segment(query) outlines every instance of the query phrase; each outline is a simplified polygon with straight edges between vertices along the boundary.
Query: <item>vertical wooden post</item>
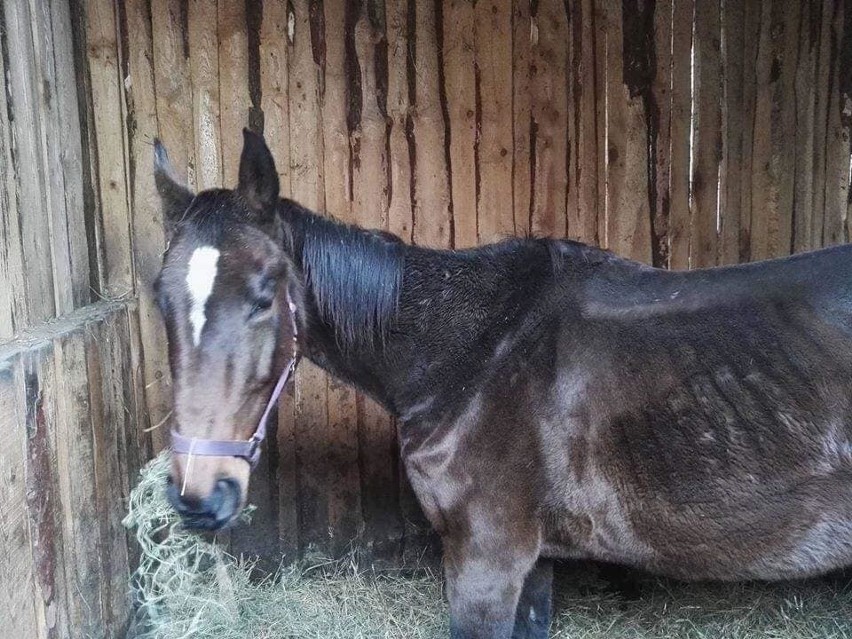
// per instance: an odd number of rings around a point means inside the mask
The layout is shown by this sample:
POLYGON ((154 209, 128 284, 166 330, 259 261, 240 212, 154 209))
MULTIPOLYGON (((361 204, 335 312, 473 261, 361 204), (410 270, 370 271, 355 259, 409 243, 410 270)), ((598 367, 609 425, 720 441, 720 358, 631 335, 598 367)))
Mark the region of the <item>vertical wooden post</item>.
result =
POLYGON ((126 38, 127 54, 125 61, 131 82, 124 87, 129 120, 134 124, 128 133, 133 240, 140 339, 139 350, 134 352, 141 370, 148 423, 153 429, 151 435, 153 452, 159 451, 166 445, 169 425, 167 424, 172 402, 165 333, 159 311, 153 300, 152 285, 160 268, 165 243, 164 239, 161 202, 154 183, 153 170, 153 139, 159 135, 158 109, 155 82, 153 29, 147 0, 129 0, 125 5, 123 32, 126 38))
POLYGON ((645 262, 651 262, 650 209, 648 194, 648 137, 647 122, 642 93, 648 90, 649 79, 645 74, 640 61, 631 58, 641 55, 642 38, 645 34, 645 27, 633 23, 645 23, 640 12, 622 14, 621 5, 613 4, 607 10, 607 133, 608 137, 607 156, 607 246, 618 254, 645 262))
POLYGON ((828 101, 827 128, 825 148, 826 152, 825 185, 825 210, 823 224, 823 246, 838 244, 848 241, 846 225, 850 222, 845 219, 849 197, 850 145, 850 126, 852 122, 852 103, 849 96, 841 93, 840 79, 846 76, 850 60, 841 56, 844 31, 844 27, 848 26, 849 20, 845 13, 852 8, 843 2, 835 2, 833 9, 831 28, 831 66, 829 70, 830 93, 828 101))
POLYGON ((239 161, 243 145, 242 129, 249 124, 250 100, 248 86, 249 77, 245 3, 241 1, 223 0, 218 5, 219 66, 218 71, 221 127, 222 131, 222 154, 224 185, 228 188, 234 188, 238 182, 239 161))
POLYGON ((97 510, 95 471, 95 456, 104 452, 95 449, 90 416, 89 390, 84 335, 82 330, 57 338, 54 347, 57 376, 57 411, 56 418, 57 468, 62 505, 62 528, 65 539, 70 540, 65 553, 65 572, 69 591, 68 604, 69 623, 75 634, 93 636, 106 634, 109 629, 105 624, 103 603, 101 598, 104 573, 101 566, 102 543, 99 528, 92 524, 105 515, 97 510))
POLYGON ((122 100, 122 80, 120 75, 115 6, 110 0, 92 0, 86 3, 86 31, 88 47, 88 59, 91 82, 96 148, 96 163, 100 206, 99 247, 104 257, 103 290, 108 297, 115 298, 132 295, 134 291, 134 278, 130 236, 130 216, 125 169, 125 136, 122 100))
POLYGON ((694 0, 675 0, 673 13, 672 42, 670 159, 669 267, 675 269, 684 269, 690 266, 690 165, 691 99, 691 61, 692 57, 694 0))
POLYGON ((3 470, 0 480, 0 542, 4 550, 0 555, 0 616, 3 620, 3 631, 10 637, 31 637, 40 639, 45 636, 44 630, 43 606, 35 596, 36 576, 31 550, 32 541, 28 519, 26 474, 27 458, 27 433, 24 418, 25 402, 22 385, 16 370, 18 363, 17 357, 0 358, 0 466, 3 470))
POLYGON ((669 228, 671 197, 670 190, 671 168, 671 143, 672 97, 671 93, 673 64, 672 40, 673 30, 673 10, 674 0, 662 0, 656 3, 653 19, 654 25, 653 55, 649 63, 653 63, 653 79, 650 90, 648 108, 649 136, 654 155, 648 165, 653 171, 649 185, 651 192, 652 257, 654 266, 661 267, 668 266, 669 256, 669 228))
MULTIPOLYGON (((513 74, 512 47, 507 45, 512 38, 510 3, 493 0, 479 0, 474 6, 476 65, 475 85, 478 93, 479 136, 477 150, 478 182, 477 206, 480 243, 496 241, 515 234, 512 189, 512 121, 512 80, 513 74)), ((427 26, 418 14, 417 29, 418 46, 421 40, 420 31, 427 26)), ((531 143, 530 154, 535 153, 531 143)))
POLYGON ((535 236, 564 237, 566 232, 566 204, 568 184, 567 149, 568 93, 567 89, 568 81, 567 57, 568 49, 568 22, 565 3, 555 0, 542 0, 536 4, 536 11, 531 17, 530 89, 532 126, 530 145, 532 175, 530 210, 530 232, 535 236))
POLYGON ((389 186, 388 229, 407 242, 412 241, 413 219, 412 198, 414 193, 412 161, 414 157, 413 122, 411 113, 409 77, 408 72, 409 61, 408 6, 407 0, 386 0, 385 5, 386 36, 388 44, 388 88, 387 109, 389 121, 388 140, 389 186))
MULTIPOLYGON (((291 196, 290 167, 289 74, 288 61, 289 57, 287 25, 288 17, 287 4, 277 3, 263 3, 259 37, 259 69, 261 89, 261 109, 264 114, 264 136, 276 161, 282 197, 291 196)), ((299 546, 298 503, 294 400, 290 389, 279 403, 276 439, 278 458, 276 482, 278 487, 277 522, 279 548, 287 560, 297 559, 299 546)))
POLYGON ((409 32, 409 44, 414 54, 409 68, 410 98, 412 102, 412 112, 414 156, 412 164, 414 175, 414 223, 413 238, 415 243, 436 248, 450 246, 452 235, 450 208, 451 190, 445 151, 446 133, 441 103, 440 70, 436 12, 431 5, 410 2, 408 8, 408 24, 413 26, 414 33, 409 32))
MULTIPOLYGON (((9 119, 10 110, 7 98, 8 90, 5 71, 0 94, 0 342, 10 339, 27 321, 29 315, 24 262, 24 257, 18 207, 18 196, 16 175, 12 151, 12 124, 9 119)), ((4 47, 0 46, 0 70, 8 67, 4 58, 4 47)), ((5 36, 0 32, 0 40, 5 36)))
MULTIPOLYGON (((209 0, 191 0, 188 5, 187 34, 189 53, 189 76, 191 87, 194 140, 195 173, 198 190, 227 187, 232 188, 233 184, 225 184, 223 177, 219 74, 220 66, 218 29, 212 27, 217 24, 217 3, 209 0)), ((230 130, 227 135, 241 140, 240 130, 230 130)), ((231 66, 232 62, 229 58, 224 66, 231 66)))
POLYGON ((35 587, 34 599, 39 627, 37 636, 51 638, 69 636, 67 595, 64 571, 64 557, 56 458, 56 432, 52 427, 56 417, 56 376, 51 342, 41 341, 21 354, 18 383, 24 387, 25 403, 22 408, 23 420, 26 431, 26 467, 24 472, 31 544, 31 558, 34 567, 35 587))
POLYGON ((598 94, 598 84, 603 85, 604 78, 599 78, 604 63, 596 58, 605 48, 595 41, 601 35, 596 24, 598 17, 593 0, 578 0, 572 4, 571 23, 570 83, 569 126, 567 133, 569 148, 568 168, 569 172, 569 193, 567 203, 567 235, 571 238, 595 245, 599 243, 599 218, 603 219, 605 213, 603 200, 599 200, 598 187, 605 182, 604 164, 604 123, 599 121, 599 116, 605 118, 605 112, 602 107, 605 102, 605 94, 598 94))
POLYGON ((13 115, 11 127, 14 144, 13 164, 16 181, 13 197, 17 198, 17 209, 23 261, 23 274, 26 290, 28 316, 23 325, 33 324, 54 317, 57 311, 54 293, 54 276, 50 249, 50 228, 47 215, 49 204, 45 190, 48 177, 41 155, 41 124, 39 118, 39 94, 37 84, 36 55, 32 34, 32 16, 28 2, 8 2, 4 4, 5 35, 8 51, 16 53, 5 60, 9 94, 7 107, 13 115))
MULTIPOLYGON (((321 7, 310 0, 300 0, 292 2, 288 18, 289 65, 290 167, 293 199, 314 210, 324 210, 322 113, 319 99, 320 91, 315 54, 320 41, 312 38, 312 33, 320 34, 321 7)), ((296 377, 296 449, 298 466, 300 546, 303 550, 313 543, 325 548, 328 538, 327 495, 323 479, 325 461, 322 456, 328 423, 327 380, 326 374, 309 362, 303 360, 296 377)))
MULTIPOLYGON (((191 79, 184 37, 186 28, 181 0, 151 0, 151 11, 156 106, 159 136, 166 147, 172 164, 180 175, 185 175, 187 186, 193 190, 196 185, 196 166, 193 133, 191 79)), ((206 29, 216 29, 215 23, 206 25, 206 29)))
POLYGON ((58 313, 66 313, 90 302, 89 271, 84 215, 81 131, 75 75, 70 12, 66 3, 39 2, 34 5, 36 44, 38 50, 41 115, 42 151, 48 178, 51 249, 56 289, 55 293, 58 313))
POLYGON ((721 14, 719 0, 702 0, 696 4, 694 34, 693 109, 692 189, 690 205, 691 221, 691 267, 713 266, 717 264, 719 197, 719 169, 722 158, 723 139, 722 134, 721 85, 721 14))
POLYGON ((745 0, 725 0, 721 17, 722 29, 722 92, 722 134, 724 138, 722 163, 720 171, 720 225, 718 257, 721 264, 732 264, 740 262, 740 248, 744 162, 743 152, 747 118, 744 99, 745 29, 745 0))
MULTIPOLYGON (((450 0, 442 5, 442 54, 447 114, 449 121, 449 145, 452 212, 454 233, 453 242, 456 249, 476 246, 478 242, 477 214, 477 153, 477 102, 475 78, 475 33, 474 4, 468 0, 450 0)), ((526 75, 526 67, 516 72, 520 75, 526 75)), ((525 175, 517 180, 527 179, 525 175)))
POLYGON ((765 0, 762 5, 761 25, 756 67, 757 87, 754 126, 752 189, 751 259, 763 259, 789 254, 792 244, 792 214, 795 156, 795 101, 787 98, 793 95, 797 57, 799 8, 794 3, 778 4, 765 0))

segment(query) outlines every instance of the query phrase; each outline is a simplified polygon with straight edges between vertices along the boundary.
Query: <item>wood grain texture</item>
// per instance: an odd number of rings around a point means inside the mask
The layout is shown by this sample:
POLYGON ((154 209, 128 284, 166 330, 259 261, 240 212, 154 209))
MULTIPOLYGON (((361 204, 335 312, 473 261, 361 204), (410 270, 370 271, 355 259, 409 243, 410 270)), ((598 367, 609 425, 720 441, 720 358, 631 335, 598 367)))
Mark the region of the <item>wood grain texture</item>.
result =
POLYGON ((95 473, 95 455, 101 452, 95 448, 90 412, 85 336, 83 330, 77 330, 57 338, 54 342, 55 363, 57 374, 57 412, 56 416, 57 470, 62 505, 61 518, 64 539, 76 541, 67 545, 65 556, 65 570, 68 592, 74 594, 68 598, 69 627, 84 636, 96 636, 106 633, 101 586, 104 582, 101 561, 101 541, 99 528, 91 526, 101 515, 97 509, 95 473))
POLYGON ((756 68, 757 88, 756 92, 752 176, 751 259, 762 259, 788 254, 792 245, 792 217, 795 150, 795 101, 786 98, 793 94, 798 47, 798 6, 772 3, 762 2, 761 23, 756 68))
MULTIPOLYGON (((49 255, 53 278, 55 311, 58 316, 71 311, 74 305, 71 281, 71 268, 67 220, 68 214, 65 207, 64 178, 60 153, 61 146, 56 143, 63 130, 58 106, 57 77, 54 55, 55 47, 49 4, 45 3, 32 3, 30 17, 34 53, 31 82, 33 82, 38 134, 36 156, 42 168, 43 212, 48 232, 49 244, 43 248, 49 255)), ((65 127, 70 128, 73 137, 73 126, 79 126, 79 121, 65 123, 65 127)))
POLYGON ((823 245, 834 245, 847 241, 846 226, 847 222, 845 218, 848 205, 850 166, 849 158, 850 150, 850 122, 852 118, 852 103, 849 95, 842 95, 840 89, 841 78, 847 77, 850 60, 842 55, 843 32, 847 22, 845 14, 847 8, 846 3, 837 3, 832 7, 830 68, 828 72, 831 90, 829 94, 826 137, 825 206, 822 241, 823 245))
POLYGON ((219 102, 222 136, 222 154, 224 185, 232 189, 237 183, 240 156, 242 148, 242 129, 249 125, 250 98, 249 93, 248 42, 245 3, 225 0, 218 3, 219 75, 219 102))
POLYGON ((690 207, 691 229, 690 265, 695 268, 714 266, 718 261, 718 229, 720 225, 719 206, 719 170, 722 159, 723 144, 721 90, 722 73, 721 54, 721 8, 719 0, 704 0, 696 4, 695 18, 693 66, 692 183, 690 207))
POLYGON ((441 86, 440 81, 437 13, 429 3, 409 2, 407 20, 413 31, 409 36, 409 46, 413 53, 408 69, 412 115, 411 135, 414 148, 412 167, 414 180, 413 208, 414 216, 413 241, 418 244, 435 248, 448 247, 452 238, 450 207, 451 189, 445 150, 447 132, 441 106, 441 86))
MULTIPOLYGON (((223 184, 223 176, 219 73, 220 66, 218 30, 210 27, 218 22, 217 3, 206 0, 193 0, 188 3, 187 34, 189 53, 189 73, 192 90, 192 113, 194 136, 194 154, 196 165, 196 180, 198 189, 221 188, 223 184)), ((228 131, 230 137, 238 137, 238 131, 228 131)), ((226 58, 225 67, 231 63, 226 58)))
POLYGON ((744 84, 747 80, 744 73, 745 63, 746 31, 745 26, 746 0, 725 0, 721 18, 722 40, 722 116, 723 154, 721 162, 719 194, 720 225, 718 243, 718 259, 721 264, 734 264, 740 261, 742 210, 741 205, 743 189, 744 159, 744 126, 748 119, 745 111, 744 84))
POLYGON ((259 39, 259 68, 261 87, 261 109, 264 114, 264 136, 277 161, 276 166, 279 176, 282 197, 287 197, 291 194, 289 152, 290 131, 289 108, 289 61, 287 27, 288 14, 286 3, 263 3, 259 39))
POLYGON ((597 195, 597 219, 596 229, 597 245, 607 246, 607 235, 608 197, 607 193, 608 163, 608 116, 607 85, 609 75, 607 50, 609 45, 607 4, 606 0, 593 0, 592 14, 594 53, 594 77, 596 140, 597 147, 595 156, 596 176, 595 188, 597 195))
MULTIPOLYGON (((288 13, 286 3, 264 3, 259 30, 259 71, 261 90, 261 109, 264 115, 264 136, 275 158, 282 196, 289 197, 291 193, 290 170, 289 73, 289 48, 287 30, 288 13)), ((295 421, 293 389, 291 384, 279 402, 274 443, 268 450, 274 450, 275 460, 271 481, 277 488, 277 503, 272 506, 276 518, 277 540, 279 551, 288 561, 298 557, 299 541, 297 470, 295 447, 295 421)))
POLYGON ((171 379, 166 350, 166 336, 160 315, 153 298, 152 286, 159 271, 165 246, 161 202, 154 183, 153 167, 153 140, 160 135, 154 61, 153 27, 147 0, 130 0, 125 4, 124 29, 128 54, 125 61, 127 74, 132 80, 125 84, 125 97, 129 119, 133 124, 128 134, 132 213, 133 246, 139 319, 139 333, 141 350, 136 353, 141 371, 147 411, 148 426, 154 427, 151 437, 154 451, 158 451, 167 445, 168 427, 165 423, 171 410, 171 379))
POLYGON ((673 58, 672 45, 673 12, 674 2, 670 0, 663 0, 656 4, 653 19, 653 55, 649 61, 653 76, 647 96, 647 110, 650 152, 652 156, 649 160, 649 180, 651 213, 652 259, 654 266, 667 267, 669 257, 668 230, 670 214, 670 168, 672 105, 671 95, 673 58))
MULTIPOLYGON (((330 499, 331 524, 342 533, 335 546, 339 553, 359 530, 357 507, 361 508, 364 543, 374 562, 393 562, 400 546, 401 526, 398 515, 397 477, 395 464, 396 436, 394 423, 385 410, 367 397, 357 397, 357 431, 351 428, 349 417, 337 401, 332 405, 332 384, 330 380, 329 393, 329 422, 334 464, 339 478, 330 499)), ((349 70, 358 74, 347 79, 350 89, 349 116, 352 175, 352 219, 362 227, 386 229, 388 220, 387 97, 387 48, 384 11, 378 0, 365 0, 359 7, 354 2, 347 6, 345 25, 345 40, 354 51, 356 64, 349 70)), ((335 380, 335 395, 347 400, 352 390, 335 380)))
POLYGON ((0 599, 4 622, 11 623, 14 636, 41 637, 117 636, 124 630, 131 610, 128 592, 129 564, 115 559, 128 556, 128 538, 122 525, 129 482, 140 466, 135 452, 145 448, 125 427, 135 421, 132 415, 138 412, 131 391, 129 311, 135 311, 135 305, 100 302, 75 311, 51 323, 28 328, 20 339, 0 345, 0 404, 5 418, 0 455, 4 470, 0 479, 0 533, 10 549, 19 549, 0 561, 0 584, 14 578, 16 591, 0 599), (110 350, 114 364, 99 365, 92 385, 92 334, 99 347, 110 350), (109 473, 103 473, 105 459, 137 460, 114 465, 109 473), (104 530, 112 531, 114 544, 104 544, 104 530), (106 492, 117 485, 119 492, 111 498, 106 492), (104 432, 104 416, 114 428, 104 432), (104 380, 109 379, 110 392, 104 393, 104 380))
MULTIPOLYGON (((28 299, 26 287, 23 246, 19 218, 16 174, 13 159, 11 115, 5 85, 0 93, 0 340, 9 340, 28 322, 28 299)), ((6 47, 0 47, 0 68, 6 69, 5 51, 6 47)))
MULTIPOLYGON (((320 97, 320 75, 317 68, 320 48, 321 4, 301 0, 292 4, 292 13, 288 16, 290 119, 290 158, 292 194, 297 201, 315 210, 325 210, 322 116, 320 97)), ((327 446, 328 408, 328 376, 311 362, 303 361, 296 374, 295 389, 296 426, 295 431, 295 449, 299 474, 298 480, 299 496, 298 513, 300 551, 312 544, 325 549, 329 546, 328 505, 324 451, 327 446)))
POLYGON ((567 200, 567 235, 573 239, 597 245, 599 241, 599 221, 605 214, 604 202, 599 199, 598 191, 599 185, 606 177, 598 171, 604 169, 604 123, 599 121, 603 113, 602 106, 606 97, 598 94, 599 66, 604 62, 598 60, 598 40, 600 33, 596 28, 595 7, 593 0, 582 0, 571 4, 571 67, 568 142, 569 194, 567 200))
MULTIPOLYGON (((847 240, 850 108, 841 87, 848 82, 842 46, 846 17, 840 0, 807 3, 671 0, 613 3, 605 0, 525 1, 389 0, 263 2, 179 0, 94 0, 80 5, 33 1, 4 4, 0 40, 5 89, 0 100, 0 329, 1 340, 89 302, 89 285, 97 294, 138 296, 138 309, 96 327, 83 348, 70 336, 56 343, 50 402, 71 406, 87 384, 93 445, 112 449, 94 461, 93 487, 70 484, 54 469, 53 491, 62 499, 55 550, 65 575, 76 565, 84 581, 100 576, 104 628, 119 621, 126 604, 115 577, 133 561, 132 552, 94 565, 62 544, 81 527, 66 505, 96 503, 100 549, 123 543, 112 523, 130 483, 107 484, 111 473, 130 478, 149 453, 165 444, 165 428, 147 434, 145 427, 166 424, 171 401, 164 335, 149 292, 165 247, 160 210, 150 168, 152 138, 162 137, 178 170, 192 189, 235 185, 243 125, 263 130, 277 161, 282 194, 340 220, 392 231, 408 241, 439 248, 470 247, 511 235, 565 236, 608 246, 621 255, 676 268, 743 261, 847 240), (86 361, 86 378, 61 379, 59 371, 77 366, 82 348, 86 361), (125 436, 120 443, 105 426, 113 421, 125 436)), ((271 445, 251 491, 262 510, 251 533, 233 535, 233 548, 297 557, 311 547, 338 554, 359 534, 372 559, 415 559, 423 546, 421 514, 396 459, 395 423, 381 409, 305 362, 297 376, 294 394, 282 401, 271 445)), ((56 463, 67 467, 87 450, 85 437, 76 443, 55 439, 56 463)), ((77 600, 67 607, 70 623, 95 623, 77 600)), ((24 618, 47 629, 45 606, 24 618)), ((57 434, 77 432, 83 422, 57 422, 57 434)), ((45 582, 33 571, 33 589, 45 582)))
POLYGON ((529 213, 531 234, 535 236, 564 237, 566 233, 566 206, 568 184, 566 123, 568 116, 568 24, 565 4, 558 0, 542 0, 536 4, 536 12, 531 17, 530 29, 532 36, 530 59, 531 139, 530 147, 533 181, 529 213))
POLYGON ((409 43, 408 0, 386 0, 385 5, 386 36, 388 45, 388 94, 387 98, 388 132, 388 180, 389 184, 387 228, 407 242, 412 242, 413 220, 413 210, 412 203, 414 195, 413 169, 414 153, 413 126, 409 77, 410 52, 409 43))
MULTIPOLYGON (((480 0, 474 4, 476 69, 475 82, 478 105, 478 134, 477 156, 478 178, 477 207, 478 230, 480 243, 489 243, 515 235, 512 187, 512 96, 512 49, 507 45, 512 35, 511 20, 512 16, 509 3, 496 0, 480 0)), ((418 41, 426 23, 418 17, 418 41)), ((535 153, 531 143, 530 154, 535 153)))
POLYGON ((60 492, 58 482, 56 431, 53 426, 56 419, 56 373, 52 343, 44 339, 20 355, 20 365, 17 370, 19 382, 24 388, 25 399, 23 421, 26 431, 26 465, 24 473, 26 484, 26 502, 28 514, 35 589, 33 594, 39 625, 38 636, 50 638, 70 635, 68 615, 68 594, 65 579, 64 552, 61 519, 60 492))
POLYGON ((693 41, 693 22, 694 5, 693 0, 675 2, 673 12, 672 41, 671 97, 670 149, 669 164, 669 188, 670 206, 668 232, 669 254, 669 267, 675 269, 689 268, 691 235, 690 230, 690 142, 692 103, 691 84, 691 61, 693 41))
POLYGON ((91 78, 94 135, 97 147, 94 152, 100 206, 98 248, 103 257, 103 265, 101 289, 108 298, 119 298, 132 295, 134 291, 134 279, 130 232, 131 225, 125 168, 126 148, 123 120, 122 81, 119 66, 118 31, 114 4, 108 0, 93 0, 86 3, 86 21, 89 74, 91 78))
POLYGON ((99 554, 102 564, 101 582, 104 624, 108 627, 116 627, 126 619, 129 601, 124 575, 128 574, 127 547, 120 521, 121 517, 123 492, 122 469, 119 462, 120 455, 117 444, 117 429, 123 431, 123 405, 118 405, 119 399, 115 392, 110 328, 102 323, 87 326, 85 340, 86 365, 89 384, 89 413, 92 425, 93 446, 98 452, 95 457, 94 476, 97 511, 101 514, 97 521, 100 540, 99 554))
MULTIPOLYGON (((196 169, 192 105, 192 93, 190 81, 190 72, 185 45, 188 41, 187 27, 184 23, 184 12, 181 0, 150 0, 150 7, 157 117, 160 138, 168 150, 172 165, 180 176, 186 176, 186 183, 191 189, 196 187, 196 169)), ((205 24, 205 29, 216 31, 218 27, 215 22, 205 24)))
POLYGON ((84 217, 82 139, 75 74, 71 17, 67 3, 34 2, 36 46, 38 50, 42 135, 42 153, 49 178, 48 182, 50 211, 51 251, 56 288, 55 295, 58 313, 66 313, 90 302, 88 253, 84 217))
POLYGON ((743 162, 741 175, 742 185, 740 216, 740 261, 748 261, 752 259, 751 246, 751 236, 753 201, 754 134, 757 99, 757 84, 754 79, 756 74, 757 54, 760 38, 762 10, 759 2, 745 2, 744 12, 743 83, 743 162))
MULTIPOLYGON (((450 129, 449 146, 452 207, 454 223, 454 246, 459 249, 478 245, 477 182, 477 111, 479 106, 476 91, 475 26, 474 4, 468 0, 450 0, 442 6, 442 56, 444 63, 444 80, 447 113, 450 129)), ((518 66, 517 75, 527 77, 528 71, 522 59, 515 55, 514 62, 518 66)), ((523 175, 514 181, 528 181, 527 175, 523 175)), ((398 39, 394 46, 401 46, 398 39)), ((528 198, 522 203, 527 206, 528 198)), ((518 122, 519 127, 525 123, 518 122)))
POLYGON ((42 125, 39 117, 40 103, 35 45, 33 40, 31 24, 34 20, 28 2, 4 2, 5 35, 7 51, 16 52, 5 60, 9 99, 7 107, 12 118, 11 127, 14 142, 13 161, 18 220, 28 314, 24 326, 54 317, 57 311, 54 293, 54 275, 50 247, 49 204, 46 191, 47 176, 41 153, 42 125))
POLYGON ((638 53, 647 41, 648 34, 644 27, 644 18, 639 12, 623 14, 620 6, 612 5, 607 10, 607 184, 607 248, 621 255, 647 263, 651 262, 650 207, 648 193, 648 135, 646 109, 641 94, 648 90, 649 79, 640 59, 630 59, 630 55, 638 57, 638 53))
POLYGON ((19 357, 11 357, 0 360, 0 469, 0 538, 4 551, 0 556, 0 616, 4 621, 4 633, 11 637, 43 637, 41 630, 44 626, 43 609, 35 598, 36 567, 32 559, 26 495, 26 431, 24 419, 25 407, 24 389, 16 370, 19 365, 19 357))

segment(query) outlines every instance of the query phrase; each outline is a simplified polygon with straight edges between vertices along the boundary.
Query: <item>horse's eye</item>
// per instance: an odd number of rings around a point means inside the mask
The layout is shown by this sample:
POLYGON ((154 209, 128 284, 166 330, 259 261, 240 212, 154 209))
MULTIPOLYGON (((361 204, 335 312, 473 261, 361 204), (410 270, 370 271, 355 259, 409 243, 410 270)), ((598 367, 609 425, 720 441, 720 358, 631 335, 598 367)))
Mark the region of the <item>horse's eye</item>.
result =
POLYGON ((259 298, 254 301, 250 311, 250 317, 253 318, 258 316, 269 310, 272 306, 273 300, 271 297, 265 297, 263 298, 259 298))

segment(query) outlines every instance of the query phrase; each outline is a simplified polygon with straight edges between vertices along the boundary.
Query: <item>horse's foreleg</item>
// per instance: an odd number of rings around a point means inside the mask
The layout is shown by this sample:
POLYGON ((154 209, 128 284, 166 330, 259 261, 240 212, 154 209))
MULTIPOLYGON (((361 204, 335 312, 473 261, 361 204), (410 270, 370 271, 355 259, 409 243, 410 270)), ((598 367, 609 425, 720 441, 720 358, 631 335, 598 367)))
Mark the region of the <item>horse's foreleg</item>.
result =
POLYGON ((552 586, 553 578, 553 561, 549 559, 539 559, 526 578, 517 607, 514 631, 511 639, 547 639, 551 617, 552 586))
MULTIPOLYGON (((535 556, 525 556, 512 548, 486 549, 473 544, 465 544, 465 548, 449 548, 445 539, 445 571, 450 611, 451 639, 510 639, 515 625, 515 616, 526 576, 535 562, 535 556)), ((535 637, 539 635, 520 635, 535 637)))

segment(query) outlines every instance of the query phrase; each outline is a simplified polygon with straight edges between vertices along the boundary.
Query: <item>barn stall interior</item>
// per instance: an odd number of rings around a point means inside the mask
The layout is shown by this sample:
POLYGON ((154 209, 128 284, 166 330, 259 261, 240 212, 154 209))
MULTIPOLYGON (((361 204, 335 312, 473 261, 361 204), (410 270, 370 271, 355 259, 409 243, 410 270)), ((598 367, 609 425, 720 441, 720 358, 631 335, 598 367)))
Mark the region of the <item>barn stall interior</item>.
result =
MULTIPOLYGON (((848 241, 852 57, 848 10, 842 0, 717 0, 474 2, 354 1, 4 0, 0 28, 4 91, 0 93, 0 499, 0 617, 11 636, 115 636, 130 618, 129 574, 140 552, 120 523, 142 463, 165 446, 170 407, 169 373, 163 331, 149 292, 165 247, 160 208, 151 170, 153 138, 163 139, 179 171, 194 190, 235 183, 244 125, 263 132, 277 160, 283 194, 344 221, 391 231, 407 241, 434 247, 467 248, 517 234, 571 237, 662 268, 692 268, 760 259, 848 241)), ((219 537, 222 547, 272 560, 301 558, 311 550, 338 557, 353 548, 377 567, 397 566, 418 559, 431 538, 396 459, 394 421, 372 402, 304 361, 252 482, 253 522, 219 537)))

